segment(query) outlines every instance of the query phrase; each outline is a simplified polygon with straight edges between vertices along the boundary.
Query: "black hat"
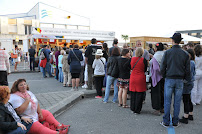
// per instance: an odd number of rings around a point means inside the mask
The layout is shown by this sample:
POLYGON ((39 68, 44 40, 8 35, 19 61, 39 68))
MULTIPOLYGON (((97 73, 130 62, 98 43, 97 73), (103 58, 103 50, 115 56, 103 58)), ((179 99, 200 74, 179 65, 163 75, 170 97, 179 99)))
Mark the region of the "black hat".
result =
POLYGON ((173 33, 175 34, 171 37, 169 37, 176 41, 180 41, 184 38, 181 38, 181 33, 173 33))

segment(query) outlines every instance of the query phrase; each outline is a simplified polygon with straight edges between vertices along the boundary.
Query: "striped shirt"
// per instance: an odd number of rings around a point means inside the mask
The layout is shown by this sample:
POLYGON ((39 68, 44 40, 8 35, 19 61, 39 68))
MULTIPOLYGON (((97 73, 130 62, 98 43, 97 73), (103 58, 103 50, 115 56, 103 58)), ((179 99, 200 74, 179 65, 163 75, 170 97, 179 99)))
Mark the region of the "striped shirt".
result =
POLYGON ((6 52, 5 50, 0 50, 0 71, 7 71, 9 74, 11 72, 10 69, 9 56, 6 52))

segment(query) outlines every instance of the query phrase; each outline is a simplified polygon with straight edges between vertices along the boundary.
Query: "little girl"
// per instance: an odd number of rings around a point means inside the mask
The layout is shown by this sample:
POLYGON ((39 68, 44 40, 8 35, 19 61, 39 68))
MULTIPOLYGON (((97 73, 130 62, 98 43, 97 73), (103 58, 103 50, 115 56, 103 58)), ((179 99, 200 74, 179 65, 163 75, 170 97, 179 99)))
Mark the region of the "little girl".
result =
POLYGON ((189 53, 190 57, 190 66, 191 70, 190 79, 189 81, 185 81, 184 83, 183 94, 184 112, 184 116, 179 121, 182 123, 188 124, 188 120, 193 120, 193 105, 191 101, 191 90, 193 89, 195 78, 195 73, 196 75, 195 68, 195 61, 194 63, 195 58, 195 54, 193 49, 188 49, 187 52, 189 53))
POLYGON ((105 74, 105 69, 104 67, 106 60, 103 56, 102 58, 103 54, 103 53, 101 49, 97 49, 97 51, 95 55, 95 59, 93 63, 92 68, 94 68, 94 73, 95 85, 97 92, 97 96, 94 97, 96 98, 102 98, 102 92, 103 82, 105 74))

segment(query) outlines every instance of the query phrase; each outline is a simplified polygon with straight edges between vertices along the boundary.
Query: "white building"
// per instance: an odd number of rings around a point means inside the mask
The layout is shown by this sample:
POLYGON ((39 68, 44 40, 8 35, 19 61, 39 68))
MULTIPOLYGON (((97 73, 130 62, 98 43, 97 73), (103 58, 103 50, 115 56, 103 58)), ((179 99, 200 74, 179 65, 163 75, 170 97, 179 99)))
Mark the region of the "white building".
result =
POLYGON ((20 39, 18 43, 20 48, 24 48, 25 53, 29 45, 35 44, 38 50, 40 44, 49 44, 52 46, 62 46, 65 42, 69 45, 74 44, 75 42, 81 45, 85 46, 89 44, 91 39, 95 37, 98 41, 106 42, 111 46, 116 33, 112 31, 94 31, 90 30, 90 19, 86 17, 75 14, 40 2, 34 6, 31 10, 26 13, 4 15, 0 15, 0 42, 7 41, 12 42, 12 44, 16 44, 16 37, 20 39))

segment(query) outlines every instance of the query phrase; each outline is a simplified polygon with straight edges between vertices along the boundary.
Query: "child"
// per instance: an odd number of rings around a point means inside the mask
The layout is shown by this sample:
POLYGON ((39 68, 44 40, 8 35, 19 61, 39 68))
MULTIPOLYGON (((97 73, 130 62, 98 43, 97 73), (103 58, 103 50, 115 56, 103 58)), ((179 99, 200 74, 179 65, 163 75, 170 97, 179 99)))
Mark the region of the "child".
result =
POLYGON ((184 83, 183 94, 184 112, 184 116, 179 121, 182 123, 188 124, 188 120, 193 120, 193 103, 192 105, 190 94, 191 96, 191 90, 193 89, 195 77, 196 72, 195 71, 195 61, 194 63, 195 58, 195 54, 193 49, 188 49, 187 52, 189 53, 190 57, 190 64, 191 70, 190 79, 189 81, 185 81, 184 83))
POLYGON ((97 49, 97 51, 95 55, 95 59, 93 63, 92 68, 94 68, 94 73, 95 85, 97 92, 97 96, 94 97, 96 98, 102 98, 102 92, 103 82, 105 74, 105 69, 104 67, 106 60, 103 56, 102 58, 103 54, 103 53, 101 49, 97 49))

